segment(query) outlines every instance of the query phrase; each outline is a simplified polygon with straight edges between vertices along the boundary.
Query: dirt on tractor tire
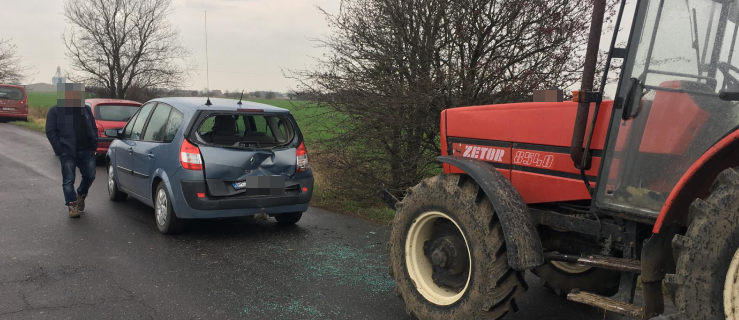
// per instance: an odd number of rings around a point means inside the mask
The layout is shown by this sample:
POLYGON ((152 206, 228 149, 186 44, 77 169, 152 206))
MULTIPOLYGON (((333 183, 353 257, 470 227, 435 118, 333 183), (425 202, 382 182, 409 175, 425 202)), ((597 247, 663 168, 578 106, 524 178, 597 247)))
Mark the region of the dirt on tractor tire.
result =
POLYGON ((405 302, 407 312, 413 317, 420 319, 452 319, 473 318, 500 319, 518 310, 517 301, 527 288, 523 272, 514 270, 508 265, 503 231, 490 202, 476 183, 468 177, 452 174, 428 178, 409 190, 406 197, 398 206, 388 247, 391 263, 389 271, 396 282, 396 294, 405 302), (406 269, 406 242, 407 232, 418 216, 432 210, 443 212, 456 221, 469 243, 470 259, 473 272, 463 295, 451 305, 441 307, 431 303, 420 294, 406 269))

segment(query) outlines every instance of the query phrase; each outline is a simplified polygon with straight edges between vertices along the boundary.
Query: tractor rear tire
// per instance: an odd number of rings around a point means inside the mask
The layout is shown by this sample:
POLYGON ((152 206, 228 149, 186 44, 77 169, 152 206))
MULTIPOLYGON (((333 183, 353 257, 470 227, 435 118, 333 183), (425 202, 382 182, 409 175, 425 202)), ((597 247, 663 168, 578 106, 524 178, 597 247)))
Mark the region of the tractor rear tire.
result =
POLYGON ((672 291, 679 314, 672 317, 678 319, 739 319, 738 310, 734 310, 738 302, 732 300, 737 297, 736 290, 737 275, 734 271, 728 278, 727 274, 739 258, 737 251, 739 247, 739 173, 730 168, 722 172, 710 188, 710 195, 703 200, 697 198, 690 206, 688 219, 689 225, 685 235, 676 235, 672 240, 673 253, 676 260, 676 274, 668 274, 665 280, 667 284, 668 290, 672 291), (723 302, 729 297, 728 307, 723 302))
POLYGON ((544 286, 560 296, 564 296, 576 289, 582 291, 605 296, 613 296, 618 292, 620 281, 620 273, 615 271, 598 268, 584 268, 583 271, 568 270, 568 269, 550 262, 532 270, 532 272, 542 280, 544 286))
MULTIPOLYGON (((397 212, 392 225, 391 237, 388 246, 391 264, 389 270, 396 283, 396 295, 405 302, 407 312, 412 318, 429 320, 468 319, 500 319, 518 310, 517 301, 527 288, 523 271, 516 271, 509 266, 502 227, 490 201, 476 183, 466 175, 442 174, 425 180, 408 190, 406 197, 397 205, 397 212), (451 260, 453 266, 460 261, 465 261, 464 273, 455 274, 462 277, 456 289, 445 284, 438 284, 439 274, 435 268, 448 264, 440 262, 434 254, 427 254, 433 249, 441 250, 434 237, 440 228, 445 229, 447 235, 456 235, 457 253, 466 253, 461 260, 451 260), (462 245, 468 250, 460 249, 462 245)), ((461 259, 456 254, 454 259, 461 259)))

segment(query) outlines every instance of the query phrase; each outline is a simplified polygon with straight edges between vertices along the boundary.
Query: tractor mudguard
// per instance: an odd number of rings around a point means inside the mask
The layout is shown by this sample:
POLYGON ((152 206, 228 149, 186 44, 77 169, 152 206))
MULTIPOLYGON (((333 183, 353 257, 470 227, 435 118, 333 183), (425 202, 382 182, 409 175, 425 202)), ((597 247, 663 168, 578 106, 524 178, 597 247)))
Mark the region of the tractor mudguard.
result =
POLYGON ((462 170, 474 180, 485 193, 492 204, 494 208, 502 227, 506 244, 509 265, 516 270, 527 270, 542 265, 544 261, 542 245, 537 231, 532 220, 527 206, 520 195, 507 178, 491 165, 483 161, 459 156, 441 156, 437 158, 440 162, 452 165, 462 170))

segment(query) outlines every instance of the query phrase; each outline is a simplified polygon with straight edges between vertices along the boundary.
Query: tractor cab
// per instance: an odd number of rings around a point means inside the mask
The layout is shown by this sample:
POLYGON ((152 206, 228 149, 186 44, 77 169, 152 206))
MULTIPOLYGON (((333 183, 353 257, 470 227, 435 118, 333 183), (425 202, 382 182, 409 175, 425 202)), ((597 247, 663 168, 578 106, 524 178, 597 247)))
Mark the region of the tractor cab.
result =
POLYGON ((696 160, 723 137, 737 129, 739 125, 737 102, 739 97, 739 58, 735 58, 739 11, 736 1, 691 0, 686 1, 653 0, 638 2, 615 101, 615 108, 624 110, 613 113, 607 141, 604 159, 596 194, 596 206, 617 211, 626 211, 655 218, 660 212, 671 191, 696 160))

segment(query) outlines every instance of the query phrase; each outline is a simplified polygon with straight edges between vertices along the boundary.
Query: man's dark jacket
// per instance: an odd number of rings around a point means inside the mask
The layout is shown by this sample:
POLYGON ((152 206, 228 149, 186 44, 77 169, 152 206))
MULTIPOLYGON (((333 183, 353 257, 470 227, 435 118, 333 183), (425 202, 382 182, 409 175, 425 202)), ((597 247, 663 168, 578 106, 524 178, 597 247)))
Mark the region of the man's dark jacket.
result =
POLYGON ((69 107, 61 108, 54 106, 48 111, 46 123, 46 135, 57 157, 63 154, 75 155, 76 151, 76 132, 74 126, 73 116, 72 112, 81 112, 87 121, 85 121, 87 136, 92 146, 93 150, 97 149, 98 143, 97 131, 98 131, 92 111, 88 105, 83 108, 73 108, 69 107))

